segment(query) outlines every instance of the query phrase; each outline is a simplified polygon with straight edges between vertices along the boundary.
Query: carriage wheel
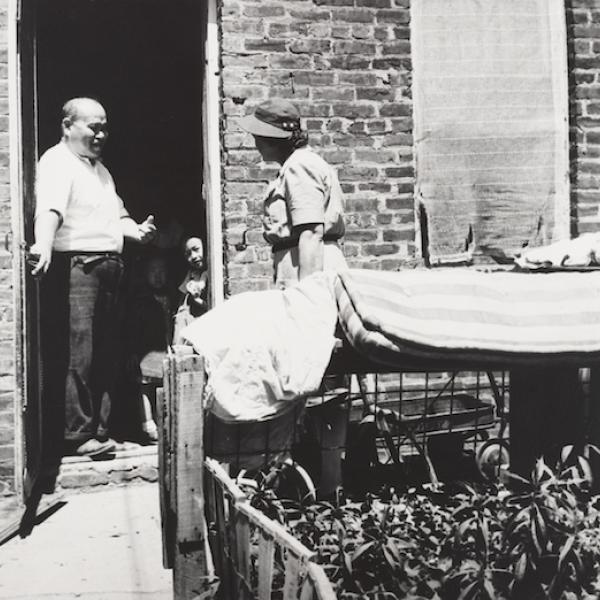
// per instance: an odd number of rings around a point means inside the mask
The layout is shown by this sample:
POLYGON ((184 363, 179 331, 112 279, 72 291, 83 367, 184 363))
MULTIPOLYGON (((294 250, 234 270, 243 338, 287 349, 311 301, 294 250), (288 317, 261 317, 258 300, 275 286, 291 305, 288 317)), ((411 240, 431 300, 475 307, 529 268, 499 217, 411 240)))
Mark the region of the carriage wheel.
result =
MULTIPOLYGON (((296 462, 291 459, 286 459, 273 482, 273 490, 278 498, 284 498, 294 500, 300 502, 305 501, 316 502, 316 489, 312 479, 306 470, 296 462)), ((241 470, 237 477, 238 486, 239 484, 243 489, 244 485, 257 489, 258 485, 257 481, 262 475, 260 471, 251 471, 241 470)))
POLYGON ((495 438, 487 441, 478 448, 476 452, 476 463, 479 471, 483 478, 488 481, 495 481, 499 479, 501 473, 509 468, 510 459, 509 444, 507 440, 495 438))

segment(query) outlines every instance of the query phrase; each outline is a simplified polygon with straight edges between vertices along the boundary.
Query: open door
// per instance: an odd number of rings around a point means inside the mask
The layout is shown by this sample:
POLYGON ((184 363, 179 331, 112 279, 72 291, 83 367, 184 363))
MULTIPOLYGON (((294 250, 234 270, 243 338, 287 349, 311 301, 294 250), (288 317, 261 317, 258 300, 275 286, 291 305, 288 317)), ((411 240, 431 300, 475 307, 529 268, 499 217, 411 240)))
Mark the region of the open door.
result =
POLYGON ((27 249, 33 242, 33 226, 35 206, 34 186, 38 149, 37 137, 36 42, 35 36, 36 4, 35 0, 22 0, 20 18, 18 22, 18 54, 20 83, 21 137, 21 179, 20 183, 22 194, 22 242, 19 247, 23 254, 21 262, 23 299, 22 347, 24 378, 23 385, 24 393, 23 416, 24 446, 24 464, 23 491, 26 500, 30 498, 42 470, 42 441, 41 394, 42 382, 39 352, 38 283, 30 274, 30 269, 27 263, 27 249))

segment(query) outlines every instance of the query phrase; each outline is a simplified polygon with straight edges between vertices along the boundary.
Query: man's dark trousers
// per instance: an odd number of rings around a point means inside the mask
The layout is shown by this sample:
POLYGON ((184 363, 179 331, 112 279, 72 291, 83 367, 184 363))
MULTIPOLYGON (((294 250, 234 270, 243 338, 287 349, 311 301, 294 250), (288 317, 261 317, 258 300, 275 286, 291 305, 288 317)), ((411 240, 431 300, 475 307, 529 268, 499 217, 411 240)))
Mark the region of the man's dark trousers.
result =
POLYGON ((108 436, 107 425, 118 365, 118 338, 120 327, 119 303, 123 266, 119 255, 106 253, 78 253, 54 252, 49 272, 40 281, 40 315, 42 370, 42 394, 44 425, 43 434, 43 452, 56 456, 64 453, 64 441, 79 445, 92 438, 104 439, 108 436))

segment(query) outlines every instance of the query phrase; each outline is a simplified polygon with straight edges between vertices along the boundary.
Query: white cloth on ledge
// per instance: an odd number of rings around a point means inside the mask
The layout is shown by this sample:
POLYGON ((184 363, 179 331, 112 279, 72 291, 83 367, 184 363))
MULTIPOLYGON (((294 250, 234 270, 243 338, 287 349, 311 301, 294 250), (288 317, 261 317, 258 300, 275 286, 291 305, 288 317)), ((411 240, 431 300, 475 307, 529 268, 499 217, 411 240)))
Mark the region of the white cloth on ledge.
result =
POLYGON ((204 359, 207 373, 206 397, 207 407, 218 417, 227 421, 257 421, 273 417, 289 408, 291 402, 317 391, 330 360, 335 341, 334 334, 337 318, 337 308, 333 289, 334 271, 313 274, 289 289, 246 292, 234 296, 195 320, 182 331, 182 335, 204 359))
POLYGON ((515 263, 522 268, 570 267, 581 267, 600 264, 600 233, 587 233, 573 239, 563 240, 552 244, 523 251, 520 256, 515 259, 515 263))

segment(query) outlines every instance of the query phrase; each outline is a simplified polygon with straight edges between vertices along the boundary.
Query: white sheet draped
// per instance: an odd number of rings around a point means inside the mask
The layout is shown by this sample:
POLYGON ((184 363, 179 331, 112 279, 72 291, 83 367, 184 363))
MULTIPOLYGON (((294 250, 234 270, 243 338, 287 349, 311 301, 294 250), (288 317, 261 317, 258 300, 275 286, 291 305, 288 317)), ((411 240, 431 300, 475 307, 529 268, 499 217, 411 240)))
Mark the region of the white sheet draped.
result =
POLYGON ((333 350, 337 311, 333 288, 334 271, 311 275, 290 289, 247 292, 234 296, 196 320, 182 331, 182 335, 204 359, 207 372, 206 399, 208 409, 225 421, 255 421, 270 418, 287 409, 291 401, 315 392, 319 388, 333 350))

